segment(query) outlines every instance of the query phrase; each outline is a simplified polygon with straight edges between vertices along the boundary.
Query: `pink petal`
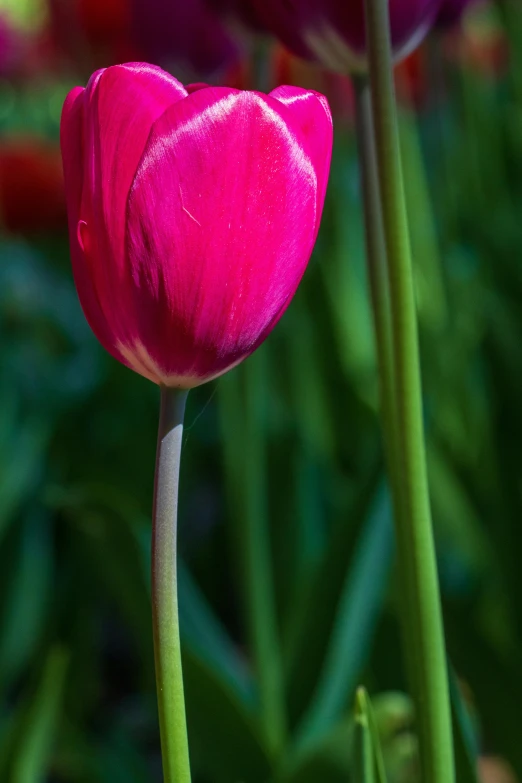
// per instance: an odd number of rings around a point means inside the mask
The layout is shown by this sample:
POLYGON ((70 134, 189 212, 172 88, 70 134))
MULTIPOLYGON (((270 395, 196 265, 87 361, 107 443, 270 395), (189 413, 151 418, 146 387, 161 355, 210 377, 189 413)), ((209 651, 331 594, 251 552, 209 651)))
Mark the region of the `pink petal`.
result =
POLYGON ((203 89, 209 87, 209 85, 203 82, 197 82, 186 85, 186 89, 189 94, 190 94, 201 89, 203 89))
MULTIPOLYGON (((101 310, 99 301, 92 283, 89 267, 86 263, 84 255, 77 238, 83 187, 84 154, 83 149, 83 128, 84 88, 76 87, 67 95, 62 112, 60 135, 68 216, 72 265, 75 282, 83 311, 95 335, 105 347, 109 347, 111 342, 107 329, 106 320, 101 310)), ((119 354, 114 354, 119 358, 119 354)))
POLYGON ((67 180, 67 198, 69 213, 74 212, 74 223, 78 220, 83 184, 83 145, 82 132, 83 116, 82 112, 83 102, 80 97, 84 92, 84 87, 75 87, 68 94, 64 103, 61 117, 60 136, 64 173, 67 180))
POLYGON ((84 133, 85 162, 84 167, 84 186, 80 217, 86 222, 81 231, 90 248, 85 263, 90 264, 90 277, 112 332, 118 334, 125 322, 124 303, 121 296, 121 285, 125 275, 125 213, 129 190, 153 123, 169 106, 186 97, 186 90, 176 79, 157 67, 139 63, 111 67, 92 76, 85 92, 84 133))
POLYGON ((280 86, 271 92, 270 96, 286 106, 292 116, 292 120, 299 125, 307 146, 307 151, 317 174, 318 182, 318 209, 320 213, 323 207, 330 167, 332 147, 332 118, 328 102, 325 96, 317 92, 292 86, 280 86))
POLYGON ((166 377, 194 375, 202 381, 221 373, 253 351, 266 336, 286 308, 300 280, 312 250, 318 223, 318 179, 309 150, 313 149, 296 122, 289 122, 290 110, 275 98, 223 88, 205 88, 192 93, 188 98, 170 107, 155 123, 129 196, 127 235, 129 282, 138 319, 129 318, 129 342, 124 348, 140 343, 166 377))
POLYGON ((185 97, 188 93, 177 80, 159 68, 145 64, 135 63, 106 69, 87 91, 87 100, 92 99, 89 125, 86 135, 86 150, 95 157, 95 164, 90 171, 93 179, 89 184, 94 196, 97 217, 110 232, 111 248, 116 264, 121 267, 124 261, 124 249, 125 207, 130 187, 153 123, 169 106, 185 97))

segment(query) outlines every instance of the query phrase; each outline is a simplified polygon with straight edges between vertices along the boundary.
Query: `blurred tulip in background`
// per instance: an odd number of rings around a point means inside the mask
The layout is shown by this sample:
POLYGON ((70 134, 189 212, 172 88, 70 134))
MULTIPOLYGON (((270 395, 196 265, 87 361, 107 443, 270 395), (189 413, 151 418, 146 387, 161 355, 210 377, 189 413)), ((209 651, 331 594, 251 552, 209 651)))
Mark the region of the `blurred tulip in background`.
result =
POLYGON ((436 18, 436 25, 440 27, 449 27, 459 22, 465 10, 474 0, 442 0, 442 2, 436 18))
MULTIPOLYGON (((315 60, 331 70, 347 73, 351 70, 358 70, 366 68, 364 6, 363 0, 354 0, 348 3, 335 0, 251 0, 258 15, 265 26, 294 52, 305 58, 315 60)), ((407 55, 422 39, 428 31, 438 12, 440 0, 391 0, 389 8, 393 47, 397 61, 407 55)))
POLYGON ((132 31, 134 39, 141 49, 143 58, 167 68, 179 68, 189 78, 215 76, 238 61, 240 56, 240 49, 213 9, 203 0, 129 0, 132 11, 132 31))

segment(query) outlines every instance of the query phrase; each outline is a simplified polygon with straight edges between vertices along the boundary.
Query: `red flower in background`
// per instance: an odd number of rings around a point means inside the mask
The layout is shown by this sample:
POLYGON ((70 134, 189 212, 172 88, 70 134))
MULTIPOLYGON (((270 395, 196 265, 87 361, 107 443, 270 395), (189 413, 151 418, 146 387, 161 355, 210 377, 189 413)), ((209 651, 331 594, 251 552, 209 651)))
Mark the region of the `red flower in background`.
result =
MULTIPOLYGON (((88 40, 95 44, 111 43, 119 39, 123 39, 128 36, 131 26, 131 12, 129 0, 75 0, 77 7, 76 13, 80 24, 88 40)), ((74 0, 68 0, 69 4, 74 4, 74 0)))
POLYGON ((132 19, 131 15, 130 0, 48 0, 49 4, 50 32, 56 49, 81 71, 91 71, 93 67, 111 64, 133 58, 137 55, 137 48, 131 37, 132 19))
POLYGON ((0 225, 10 233, 31 234, 64 229, 66 225, 66 211, 61 158, 57 146, 40 139, 29 139, 0 141, 0 225))
POLYGON ((431 88, 427 64, 427 55, 425 47, 421 46, 410 54, 409 56, 399 63, 395 70, 395 79, 397 95, 401 103, 411 108, 417 109, 422 108, 430 94, 430 88, 431 88))
POLYGON ((212 6, 205 0, 49 0, 51 28, 57 47, 82 71, 90 72, 94 69, 134 60, 146 60, 170 69, 183 69, 189 78, 207 77, 236 63, 239 58, 239 48, 212 6))
POLYGON ((231 66, 239 60, 240 52, 236 43, 211 6, 204 0, 130 0, 132 9, 132 31, 133 39, 140 48, 144 59, 171 70, 182 68, 191 80, 200 76, 208 77, 231 66))

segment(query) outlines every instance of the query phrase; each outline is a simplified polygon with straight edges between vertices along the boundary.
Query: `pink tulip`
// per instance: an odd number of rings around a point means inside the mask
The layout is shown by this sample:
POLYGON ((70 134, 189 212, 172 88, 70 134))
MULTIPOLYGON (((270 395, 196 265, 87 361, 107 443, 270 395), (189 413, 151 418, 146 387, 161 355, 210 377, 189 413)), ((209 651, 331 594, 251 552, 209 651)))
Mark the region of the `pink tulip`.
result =
POLYGON ((305 270, 317 236, 327 183, 332 143, 332 120, 325 97, 296 87, 280 87, 269 94, 198 85, 188 89, 160 68, 142 63, 132 63, 95 72, 85 89, 78 87, 69 92, 62 114, 61 137, 74 278, 84 313, 97 338, 115 358, 156 383, 188 389, 219 376, 251 354, 270 333, 286 309, 305 270))

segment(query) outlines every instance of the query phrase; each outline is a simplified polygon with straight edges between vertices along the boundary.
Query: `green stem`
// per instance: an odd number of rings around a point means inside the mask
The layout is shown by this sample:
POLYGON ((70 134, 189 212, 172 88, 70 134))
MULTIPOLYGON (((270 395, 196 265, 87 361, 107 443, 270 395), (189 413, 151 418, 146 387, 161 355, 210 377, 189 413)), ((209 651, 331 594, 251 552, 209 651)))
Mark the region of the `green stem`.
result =
POLYGON ((400 521, 401 503, 399 424, 397 410, 394 348, 385 236, 384 231, 370 84, 366 75, 353 75, 352 80, 355 92, 356 128, 364 211, 366 254, 375 338, 379 381, 380 414, 383 434, 385 459, 392 498, 394 522, 397 545, 397 569, 401 595, 401 620, 405 661, 412 682, 416 665, 414 653, 415 639, 411 631, 412 621, 411 596, 415 586, 403 561, 408 545, 408 536, 404 524, 400 521))
POLYGON ((190 783, 191 778, 185 712, 179 632, 176 555, 179 472, 184 413, 187 391, 161 387, 161 404, 157 451, 153 516, 152 547, 152 608, 157 691, 164 779, 164 783, 190 783))
POLYGON ((365 0, 375 136, 387 258, 395 364, 396 404, 399 437, 398 448, 401 489, 399 524, 404 528, 397 541, 401 551, 401 565, 406 571, 411 593, 408 598, 412 638, 414 642, 415 669, 412 680, 418 719, 422 773, 420 778, 426 783, 453 783, 455 779, 450 703, 438 578, 428 492, 416 313, 411 258, 402 174, 393 80, 393 72, 388 9, 388 0, 365 0))
MULTIPOLYGON (((394 506, 397 506, 399 484, 397 474, 397 418, 395 414, 395 374, 392 335, 392 327, 387 274, 386 250, 374 136, 370 86, 366 76, 353 76, 352 81, 354 86, 356 105, 356 131, 364 209, 365 239, 368 277, 370 289, 379 379, 379 396, 381 420, 383 429, 385 454, 390 485, 394 488, 393 495, 394 506)), ((394 515, 398 516, 398 507, 394 507, 394 515)))

